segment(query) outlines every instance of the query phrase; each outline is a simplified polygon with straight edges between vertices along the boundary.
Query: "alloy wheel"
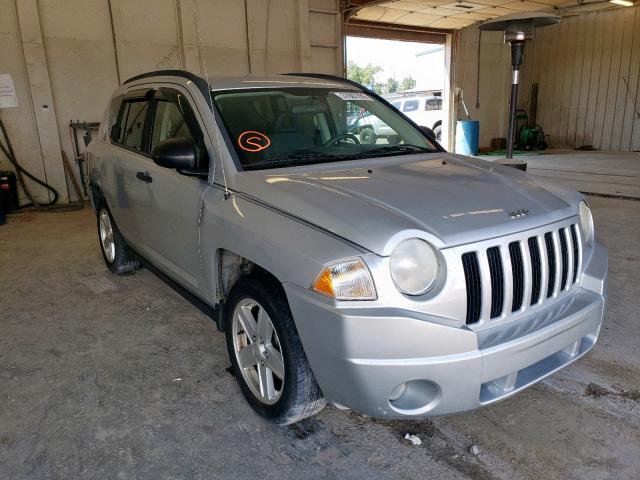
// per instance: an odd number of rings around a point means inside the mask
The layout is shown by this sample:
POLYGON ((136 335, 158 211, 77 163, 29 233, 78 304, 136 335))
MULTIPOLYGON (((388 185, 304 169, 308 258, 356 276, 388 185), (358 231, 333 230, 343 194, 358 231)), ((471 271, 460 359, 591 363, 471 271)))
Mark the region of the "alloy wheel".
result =
POLYGON ((253 394, 261 402, 268 405, 275 404, 282 395, 285 379, 285 370, 281 344, 272 322, 267 312, 257 301, 246 297, 236 305, 233 315, 232 333, 233 337, 233 346, 238 366, 243 378, 253 394))
POLYGON ((106 209, 102 209, 100 213, 100 217, 99 226, 100 224, 99 232, 102 249, 108 262, 113 263, 115 259, 115 245, 113 227, 108 213, 106 209))

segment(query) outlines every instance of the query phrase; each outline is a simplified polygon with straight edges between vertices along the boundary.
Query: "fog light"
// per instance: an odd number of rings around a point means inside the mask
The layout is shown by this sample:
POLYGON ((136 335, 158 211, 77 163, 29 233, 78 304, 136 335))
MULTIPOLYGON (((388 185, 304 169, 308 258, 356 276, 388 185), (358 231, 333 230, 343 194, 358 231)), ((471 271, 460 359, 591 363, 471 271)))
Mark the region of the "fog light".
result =
POLYGON ((406 389, 406 383, 402 383, 393 389, 390 395, 389 400, 391 402, 398 400, 404 393, 406 389))
POLYGON ((439 385, 434 382, 427 380, 413 380, 403 383, 397 386, 390 392, 389 399, 389 403, 392 408, 399 413, 407 415, 414 415, 424 413, 435 408, 439 401, 441 394, 441 389, 439 385))

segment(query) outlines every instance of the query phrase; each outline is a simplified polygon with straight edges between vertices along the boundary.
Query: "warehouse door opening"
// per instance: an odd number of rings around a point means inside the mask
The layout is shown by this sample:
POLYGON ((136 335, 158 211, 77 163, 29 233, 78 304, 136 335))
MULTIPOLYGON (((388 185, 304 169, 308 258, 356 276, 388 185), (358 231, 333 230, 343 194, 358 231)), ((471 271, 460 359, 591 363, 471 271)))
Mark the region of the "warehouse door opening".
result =
MULTIPOLYGON (((346 69, 347 77, 374 91, 386 99, 401 112, 418 124, 432 129, 440 142, 442 140, 443 130, 449 116, 445 109, 445 84, 446 74, 444 45, 438 44, 352 36, 346 36, 346 69)), ((385 127, 372 122, 367 127, 374 130, 378 143, 385 143, 385 135, 377 135, 376 129, 383 131, 385 127)), ((364 126, 367 119, 353 119, 364 126)))

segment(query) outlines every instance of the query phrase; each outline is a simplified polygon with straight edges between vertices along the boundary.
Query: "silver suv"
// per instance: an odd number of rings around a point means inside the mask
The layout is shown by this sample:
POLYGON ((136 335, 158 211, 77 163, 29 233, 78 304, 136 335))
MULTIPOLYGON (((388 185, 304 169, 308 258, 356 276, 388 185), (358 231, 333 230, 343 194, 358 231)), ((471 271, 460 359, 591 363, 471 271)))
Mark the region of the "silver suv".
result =
POLYGON ((143 259, 202 305, 225 332, 229 356, 243 394, 256 411, 278 424, 291 423, 318 412, 327 402, 377 417, 411 419, 464 411, 505 399, 578 359, 593 347, 599 333, 606 301, 607 250, 595 240, 591 212, 580 194, 492 163, 446 153, 431 137, 376 94, 341 78, 311 74, 203 79, 182 71, 159 71, 131 78, 113 94, 97 137, 88 152, 90 188, 104 261, 113 273, 132 272, 143 259), (382 121, 399 136, 393 143, 366 143, 349 130, 349 120, 354 111, 382 121))

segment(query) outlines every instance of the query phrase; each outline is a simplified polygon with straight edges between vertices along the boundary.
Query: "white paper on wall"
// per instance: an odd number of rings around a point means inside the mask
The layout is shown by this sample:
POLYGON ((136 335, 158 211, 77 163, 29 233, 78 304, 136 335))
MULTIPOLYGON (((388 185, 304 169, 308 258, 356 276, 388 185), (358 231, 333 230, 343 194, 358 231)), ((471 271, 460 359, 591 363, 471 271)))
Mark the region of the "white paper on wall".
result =
POLYGON ((18 107, 18 101, 13 80, 10 74, 0 74, 0 108, 13 108, 18 107))

